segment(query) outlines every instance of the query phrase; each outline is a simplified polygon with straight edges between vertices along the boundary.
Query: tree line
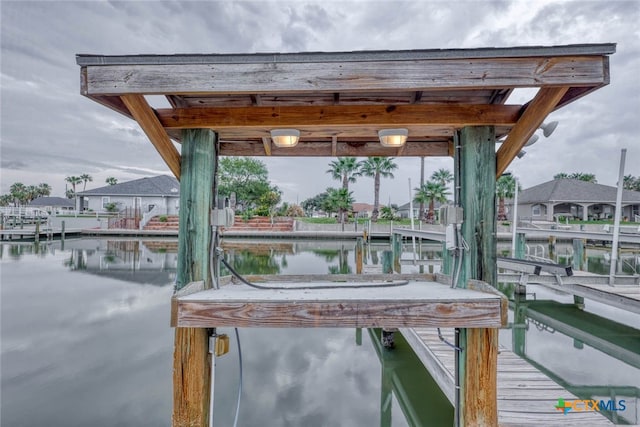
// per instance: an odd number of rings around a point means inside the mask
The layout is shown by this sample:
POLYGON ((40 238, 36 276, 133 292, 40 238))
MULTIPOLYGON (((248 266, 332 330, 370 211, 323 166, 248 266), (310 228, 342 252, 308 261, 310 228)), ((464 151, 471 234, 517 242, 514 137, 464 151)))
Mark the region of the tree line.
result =
MULTIPOLYGON (((51 195, 52 188, 50 184, 46 183, 41 183, 37 185, 26 185, 21 182, 15 182, 10 186, 9 193, 0 195, 0 206, 23 206, 27 205, 32 201, 40 197, 46 197, 51 195)), ((70 199, 75 198, 76 192, 76 186, 83 183, 83 192, 86 188, 86 183, 94 181, 90 174, 83 174, 78 176, 66 176, 65 182, 72 185, 71 189, 66 189, 65 196, 70 199)), ((108 185, 114 185, 118 182, 116 178, 112 177, 108 177, 105 181, 108 185)))

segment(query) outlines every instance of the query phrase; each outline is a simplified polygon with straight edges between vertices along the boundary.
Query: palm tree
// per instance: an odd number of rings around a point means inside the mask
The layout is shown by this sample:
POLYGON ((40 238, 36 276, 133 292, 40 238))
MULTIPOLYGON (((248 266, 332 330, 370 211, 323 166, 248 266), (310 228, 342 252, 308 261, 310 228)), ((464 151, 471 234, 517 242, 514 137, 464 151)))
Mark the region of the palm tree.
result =
POLYGON ((51 193, 52 189, 50 185, 46 183, 40 183, 37 187, 38 195, 41 196, 49 196, 51 193))
POLYGON ((394 163, 393 158, 383 157, 371 157, 361 163, 360 173, 365 176, 374 178, 374 206, 371 219, 375 222, 378 220, 379 207, 380 177, 390 178, 394 178, 392 171, 397 169, 397 164, 394 163))
POLYGON ((110 177, 112 176, 106 178, 105 183, 107 183, 109 185, 113 185, 117 184, 118 180, 114 177, 110 177))
MULTIPOLYGON (((325 172, 332 174, 332 179, 341 180, 342 184, 342 189, 348 193, 349 182, 356 183, 356 177, 360 176, 360 169, 361 163, 357 161, 357 159, 353 157, 340 157, 336 160, 330 162, 330 169, 325 172)), ((346 210, 340 210, 340 222, 343 223, 346 210)))
POLYGON ((17 183, 12 184, 10 188, 10 194, 14 201, 14 205, 18 206, 23 205, 25 201, 27 196, 27 186, 20 182, 15 182, 17 183))
MULTIPOLYGON (((328 188, 327 191, 328 196, 323 203, 323 209, 327 212, 345 212, 351 209, 354 200, 351 192, 343 188, 338 189, 332 188, 328 188)), ((340 216, 340 222, 343 223, 344 221, 344 216, 340 216)))
POLYGON ((453 181, 454 178, 452 173, 447 169, 443 168, 440 168, 432 174, 430 179, 433 181, 437 182, 444 186, 446 186, 453 181))
POLYGON ((428 181, 422 186, 415 189, 416 193, 413 200, 417 202, 428 203, 429 205, 427 219, 427 223, 433 223, 435 219, 435 202, 437 201, 441 203, 445 203, 449 194, 447 188, 439 182, 432 181, 428 181))
POLYGON ((83 184, 83 191, 85 191, 87 182, 92 182, 93 180, 93 179, 90 175, 85 173, 86 174, 82 174, 79 178, 82 180, 83 184))
POLYGON ((75 176, 69 176, 65 178, 65 181, 71 184, 73 193, 75 194, 76 192, 76 185, 80 184, 83 180, 81 177, 75 176))
POLYGON ((516 185, 516 181, 514 177, 510 175, 502 175, 496 182, 496 195, 499 201, 498 207, 497 220, 502 221, 507 219, 504 202, 506 198, 510 199, 514 198, 516 185))

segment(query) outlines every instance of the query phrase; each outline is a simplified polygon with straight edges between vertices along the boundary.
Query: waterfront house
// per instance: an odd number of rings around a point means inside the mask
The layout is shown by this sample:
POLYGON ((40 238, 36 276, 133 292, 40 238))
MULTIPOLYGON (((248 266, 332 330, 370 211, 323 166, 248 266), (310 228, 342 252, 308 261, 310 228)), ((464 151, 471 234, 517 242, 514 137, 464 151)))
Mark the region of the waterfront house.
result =
POLYGON ((38 208, 45 210, 49 213, 59 214, 75 210, 75 206, 73 201, 69 199, 60 197, 46 197, 42 196, 44 197, 39 197, 29 202, 28 207, 38 208))
MULTIPOLYGON (((553 221, 560 217, 584 220, 613 219, 615 209, 617 188, 615 187, 572 179, 555 179, 521 191, 518 197, 518 217, 539 221, 553 221)), ((634 220, 635 216, 640 215, 640 191, 623 190, 621 219, 634 220)), ((513 201, 509 201, 508 206, 512 209, 513 201)))
POLYGON ((180 185, 176 178, 165 175, 158 176, 149 177, 88 190, 78 193, 78 196, 86 200, 88 209, 97 212, 122 211, 126 209, 132 209, 144 214, 153 210, 156 214, 175 215, 178 211, 180 191, 180 185))

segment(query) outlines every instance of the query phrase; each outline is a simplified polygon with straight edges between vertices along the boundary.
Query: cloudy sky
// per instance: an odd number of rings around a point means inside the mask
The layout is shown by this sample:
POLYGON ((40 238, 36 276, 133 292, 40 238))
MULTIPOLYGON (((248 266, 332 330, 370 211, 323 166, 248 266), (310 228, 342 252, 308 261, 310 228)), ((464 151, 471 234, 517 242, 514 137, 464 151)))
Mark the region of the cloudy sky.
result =
MULTIPOLYGON (((419 1, 217 1, 199 2, 7 1, 0 1, 1 28, 1 194, 16 180, 28 184, 49 183, 54 189, 53 195, 64 195, 66 176, 88 173, 95 179, 87 188, 102 186, 107 176, 114 176, 121 181, 170 172, 134 122, 79 95, 79 68, 74 61, 76 53, 114 55, 119 54, 231 53, 497 47, 617 42, 617 52, 611 58, 611 84, 554 113, 549 119, 561 121, 554 135, 528 148, 526 157, 515 160, 509 169, 517 175, 525 188, 551 179, 556 172, 593 172, 601 184, 616 185, 621 148, 628 148, 626 174, 640 175, 640 1, 579 1, 537 0, 496 2, 484 1, 453 2, 419 1)), ((330 158, 301 159, 265 158, 272 181, 282 189, 284 201, 299 202, 339 183, 326 174, 330 158)), ((419 180, 420 162, 418 158, 401 158, 395 180, 382 180, 381 202, 404 203, 409 199, 409 178, 415 188, 419 180)), ((353 188, 356 201, 372 202, 373 179, 361 178, 353 188)), ((453 168, 451 159, 427 158, 426 175, 441 167, 453 168)))

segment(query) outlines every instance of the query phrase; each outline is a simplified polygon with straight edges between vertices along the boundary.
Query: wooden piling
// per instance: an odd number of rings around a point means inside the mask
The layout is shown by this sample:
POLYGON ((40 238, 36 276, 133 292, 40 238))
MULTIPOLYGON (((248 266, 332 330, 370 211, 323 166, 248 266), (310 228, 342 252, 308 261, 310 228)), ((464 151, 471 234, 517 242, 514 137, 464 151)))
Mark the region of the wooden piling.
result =
POLYGON ((356 241, 355 253, 356 269, 356 274, 362 274, 363 266, 363 255, 364 245, 362 237, 358 237, 356 241))
MULTIPOLYGON (((460 200, 464 210, 464 221, 462 227, 462 234, 469 247, 469 251, 464 255, 460 283, 466 288, 470 279, 482 280, 495 288, 497 281, 496 244, 495 187, 496 177, 495 132, 492 126, 464 127, 460 133, 460 150, 456 154, 461 157, 454 164, 459 165, 461 185, 460 200)), ((494 328, 464 328, 460 330, 458 343, 462 350, 457 352, 460 387, 456 415, 461 426, 497 426, 498 421, 497 402, 497 370, 498 330, 494 328)))
POLYGON ((584 268, 585 255, 586 253, 584 249, 585 243, 585 239, 573 239, 572 243, 573 249, 573 254, 572 265, 573 269, 578 270, 583 270, 584 268))
MULTIPOLYGON (((203 281, 205 288, 211 288, 210 257, 211 228, 210 215, 214 198, 213 190, 216 162, 216 134, 208 129, 190 129, 182 131, 182 156, 180 186, 180 217, 176 290, 181 289, 191 282, 203 281)), ((204 328, 176 328, 175 337, 173 376, 173 410, 172 423, 174 427, 183 426, 208 427, 210 394, 211 358, 208 352, 208 331, 204 328)))

